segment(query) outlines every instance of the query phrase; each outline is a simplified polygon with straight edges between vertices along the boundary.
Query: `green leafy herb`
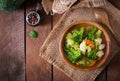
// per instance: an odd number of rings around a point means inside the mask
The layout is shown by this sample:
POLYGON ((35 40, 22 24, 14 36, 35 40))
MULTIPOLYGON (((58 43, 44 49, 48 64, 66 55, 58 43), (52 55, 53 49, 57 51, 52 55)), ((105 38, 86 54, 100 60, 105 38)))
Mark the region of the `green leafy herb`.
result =
POLYGON ((33 30, 30 30, 29 32, 29 36, 33 38, 37 38, 38 36, 37 32, 33 30))

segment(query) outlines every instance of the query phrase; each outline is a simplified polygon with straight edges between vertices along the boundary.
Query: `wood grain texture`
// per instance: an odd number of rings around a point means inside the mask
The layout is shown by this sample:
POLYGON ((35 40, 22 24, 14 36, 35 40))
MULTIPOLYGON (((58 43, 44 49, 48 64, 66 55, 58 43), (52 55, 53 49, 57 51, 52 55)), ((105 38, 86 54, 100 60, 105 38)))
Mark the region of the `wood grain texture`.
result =
POLYGON ((62 72, 56 68, 54 66, 53 71, 53 81, 72 81, 69 77, 62 72))
MULTIPOLYGON (((44 58, 39 57, 39 49, 40 47, 43 43, 45 39, 49 33, 51 28, 50 27, 50 23, 46 23, 46 21, 44 21, 46 25, 42 25, 37 27, 38 28, 34 28, 35 31, 37 31, 39 36, 37 37, 39 38, 33 39, 35 38, 31 38, 28 36, 28 32, 32 29, 31 27, 27 25, 26 28, 26 32, 27 30, 26 35, 26 61, 27 77, 27 81, 51 81, 51 73, 52 75, 51 70, 51 65, 44 60, 42 59, 44 58)), ((50 16, 45 17, 47 18, 47 22, 49 21, 50 17, 50 16)))
MULTIPOLYGON (((51 65, 44 60, 42 59, 44 58, 39 57, 39 49, 48 35, 51 30, 51 17, 49 14, 48 16, 44 14, 41 16, 44 16, 44 19, 42 24, 36 27, 34 27, 34 28, 28 25, 26 25, 26 72, 27 76, 26 74, 27 81, 52 81, 52 74, 51 65), (35 39, 30 37, 29 36, 28 34, 30 30, 31 30, 34 29, 38 34, 38 38, 35 39)), ((36 7, 36 2, 38 1, 30 0, 32 1, 27 1, 27 8, 26 12, 27 14, 30 10, 34 10, 36 7)))
POLYGON ((96 81, 107 81, 107 66, 97 77, 95 80, 96 81))
POLYGON ((107 81, 120 81, 120 75, 119 77, 120 73, 120 50, 117 54, 116 56, 115 54, 115 56, 112 60, 108 66, 107 79, 107 81))
MULTIPOLYGON (((108 66, 107 75, 107 81, 120 81, 120 75, 119 77, 120 73, 120 50, 111 61, 108 66)), ((108 0, 114 5, 120 10, 120 0, 108 0)), ((118 40, 120 44, 119 36, 118 36, 120 33, 119 30, 120 32, 120 27, 119 29, 120 25, 120 23, 119 26, 113 29, 116 30, 117 30, 118 34, 118 35, 117 34, 116 37, 118 40)), ((112 17, 114 18, 109 18, 111 22, 111 20, 113 20, 116 26, 117 25, 118 25, 118 23, 116 23, 115 19, 116 21, 116 19, 120 19, 120 16, 116 17, 118 18, 112 17)), ((113 26, 114 26, 114 25, 113 24, 113 26)))
POLYGON ((8 12, 10 13, 2 12, 1 10, 0 15, 0 81, 25 81, 25 62, 24 45, 24 10, 22 9, 20 10, 18 10, 14 12, 8 12))
POLYGON ((107 0, 109 1, 115 6, 119 9, 120 9, 120 0, 107 0))

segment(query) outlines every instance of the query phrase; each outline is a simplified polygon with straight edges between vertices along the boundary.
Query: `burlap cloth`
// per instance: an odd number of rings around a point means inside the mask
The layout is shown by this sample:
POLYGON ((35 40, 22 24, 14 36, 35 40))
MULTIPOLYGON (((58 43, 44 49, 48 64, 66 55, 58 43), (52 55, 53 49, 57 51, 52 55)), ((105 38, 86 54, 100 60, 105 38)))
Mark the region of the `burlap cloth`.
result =
POLYGON ((108 1, 107 4, 105 6, 101 7, 103 9, 108 13, 111 25, 114 32, 115 32, 115 37, 114 39, 114 37, 107 27, 104 26, 104 27, 107 31, 109 34, 111 40, 111 44, 110 47, 111 47, 109 59, 106 62, 104 66, 95 70, 89 71, 87 71, 75 70, 68 66, 63 60, 60 54, 59 53, 59 42, 61 35, 61 34, 67 26, 71 24, 71 23, 76 21, 79 20, 88 20, 92 21, 97 22, 95 18, 93 13, 92 8, 79 8, 81 7, 75 8, 75 6, 72 10, 72 8, 64 14, 57 24, 56 24, 54 28, 51 32, 42 46, 40 50, 40 56, 47 60, 48 62, 52 64, 67 75, 74 81, 94 81, 97 76, 104 68, 110 61, 117 52, 119 51, 120 47, 117 42, 116 42, 115 38, 116 38, 120 43, 120 32, 119 34, 120 28, 119 29, 120 25, 120 11, 113 6, 108 1))

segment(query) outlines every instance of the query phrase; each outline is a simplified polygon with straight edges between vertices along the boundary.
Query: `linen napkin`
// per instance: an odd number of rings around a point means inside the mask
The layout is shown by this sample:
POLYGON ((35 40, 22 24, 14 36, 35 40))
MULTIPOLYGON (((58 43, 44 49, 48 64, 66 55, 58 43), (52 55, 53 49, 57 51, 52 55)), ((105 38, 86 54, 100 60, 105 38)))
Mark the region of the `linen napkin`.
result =
MULTIPOLYGON (((74 81, 94 81, 97 76, 104 68, 110 61, 113 57, 120 49, 120 47, 116 41, 113 35, 106 26, 103 26, 105 29, 109 34, 111 40, 111 44, 110 47, 111 47, 109 59, 106 62, 104 66, 95 70, 90 71, 86 71, 76 70, 68 66, 63 60, 59 52, 59 40, 61 36, 61 35, 65 28, 73 22, 80 20, 88 20, 92 21, 97 22, 95 18, 92 10, 94 9, 92 8, 87 8, 83 7, 85 8, 78 7, 78 4, 75 9, 75 7, 72 8, 64 14, 60 20, 55 26, 40 49, 40 56, 42 57, 50 63, 52 64, 67 75, 68 76, 74 81)), ((119 17, 120 11, 118 10, 108 2, 107 3, 105 6, 101 7, 103 9, 107 12, 110 14, 108 14, 110 19, 111 19, 110 21, 112 28, 116 35, 115 38, 116 36, 117 41, 119 41, 120 43, 120 32, 119 34, 120 28, 117 27, 120 27, 120 15, 119 17)))

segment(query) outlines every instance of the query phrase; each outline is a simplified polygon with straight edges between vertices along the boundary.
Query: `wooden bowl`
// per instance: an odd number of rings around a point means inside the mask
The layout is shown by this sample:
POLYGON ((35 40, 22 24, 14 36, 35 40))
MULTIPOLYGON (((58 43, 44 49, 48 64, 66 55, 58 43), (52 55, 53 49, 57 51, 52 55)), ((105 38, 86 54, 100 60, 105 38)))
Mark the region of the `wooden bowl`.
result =
POLYGON ((108 34, 104 28, 98 24, 94 22, 88 21, 84 21, 86 20, 82 21, 77 21, 68 26, 63 32, 62 35, 60 39, 59 46, 59 50, 62 57, 66 64, 67 64, 74 69, 85 70, 85 71, 92 70, 96 69, 104 65, 108 58, 110 53, 110 45, 111 43, 110 38, 108 34), (84 27, 88 26, 92 26, 96 27, 102 31, 103 33, 102 37, 106 46, 105 50, 104 51, 105 54, 104 55, 101 59, 101 60, 98 61, 94 66, 90 67, 84 67, 84 68, 79 65, 80 66, 71 63, 69 60, 69 58, 68 60, 64 51, 64 47, 65 37, 67 33, 73 29, 75 29, 76 26, 74 25, 78 25, 78 24, 84 27))

